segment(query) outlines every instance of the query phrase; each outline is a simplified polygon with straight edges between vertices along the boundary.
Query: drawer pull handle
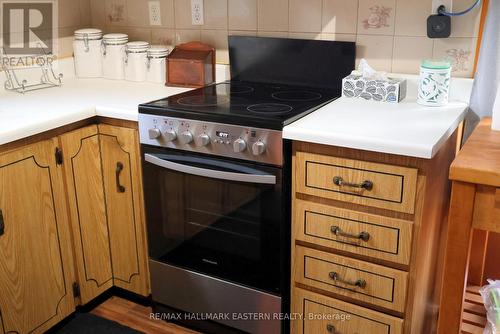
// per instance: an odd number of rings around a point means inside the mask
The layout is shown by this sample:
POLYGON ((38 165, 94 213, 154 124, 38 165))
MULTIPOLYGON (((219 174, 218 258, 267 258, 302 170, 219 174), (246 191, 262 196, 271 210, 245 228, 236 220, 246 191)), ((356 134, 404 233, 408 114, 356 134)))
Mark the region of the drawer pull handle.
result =
POLYGON ((367 283, 366 282, 364 279, 359 279, 355 281, 352 281, 344 280, 340 278, 338 273, 336 272, 330 272, 329 275, 329 277, 333 280, 344 284, 353 286, 358 287, 363 289, 365 288, 367 283))
POLYGON ((336 226, 332 226, 331 228, 331 232, 335 234, 336 236, 340 236, 348 238, 357 239, 361 240, 365 242, 369 241, 371 235, 367 232, 361 232, 358 234, 352 234, 344 232, 340 227, 336 226))
POLYGON ((366 180, 360 183, 352 183, 344 181, 342 177, 336 175, 333 179, 334 184, 340 187, 345 186, 355 188, 366 189, 364 190, 371 191, 373 188, 373 182, 368 180, 366 180))
POLYGON ((116 167, 116 172, 115 170, 116 176, 116 180, 117 192, 122 193, 124 193, 126 190, 124 186, 120 184, 120 175, 124 167, 123 163, 119 162, 117 162, 116 167))
POLYGON ((337 332, 335 326, 331 324, 327 324, 326 329, 328 333, 333 334, 339 334, 341 333, 337 332))

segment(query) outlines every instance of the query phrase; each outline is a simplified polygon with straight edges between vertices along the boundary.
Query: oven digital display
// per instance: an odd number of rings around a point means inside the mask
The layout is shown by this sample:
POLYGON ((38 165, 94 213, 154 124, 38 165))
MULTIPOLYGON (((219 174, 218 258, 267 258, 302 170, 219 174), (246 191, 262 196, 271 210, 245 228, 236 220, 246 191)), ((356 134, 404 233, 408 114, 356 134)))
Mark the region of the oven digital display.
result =
POLYGON ((229 133, 226 132, 216 131, 216 136, 222 138, 229 138, 229 133))

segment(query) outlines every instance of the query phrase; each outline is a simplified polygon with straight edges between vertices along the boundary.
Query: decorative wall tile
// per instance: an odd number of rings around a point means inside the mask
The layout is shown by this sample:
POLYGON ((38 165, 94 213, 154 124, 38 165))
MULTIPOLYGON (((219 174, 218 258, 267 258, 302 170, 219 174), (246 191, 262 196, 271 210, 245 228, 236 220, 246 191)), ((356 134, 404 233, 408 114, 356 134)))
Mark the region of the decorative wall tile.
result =
MULTIPOLYGON (((223 39, 228 35, 244 35, 270 37, 282 37, 345 41, 355 41, 359 44, 357 52, 358 60, 365 56, 375 68, 382 70, 410 73, 418 73, 421 58, 451 58, 455 63, 453 76, 471 76, 475 54, 475 44, 477 40, 480 9, 476 9, 470 14, 463 17, 452 19, 452 39, 434 40, 426 38, 426 20, 432 8, 432 0, 204 0, 205 26, 196 26, 191 24, 191 0, 160 0, 162 19, 162 26, 149 26, 148 4, 147 0, 60 0, 60 13, 67 13, 62 22, 73 30, 79 25, 87 25, 84 18, 90 9, 92 26, 104 29, 105 32, 132 32, 131 40, 139 38, 159 43, 162 38, 175 44, 202 39, 216 45, 223 50, 219 53, 218 62, 227 61, 227 42, 223 39), (69 3, 79 2, 79 17, 69 3)), ((471 4, 470 0, 454 0, 454 10, 460 10, 471 4)))
POLYGON ((352 0, 348 1, 342 0, 323 0, 322 15, 322 32, 327 33, 342 33, 355 34, 357 29, 358 6, 359 6, 358 0, 352 0))
POLYGON ((432 58, 433 54, 433 42, 431 39, 424 37, 417 37, 395 36, 392 67, 392 72, 399 73, 418 73, 422 60, 432 58))
POLYGON ((431 12, 432 6, 432 0, 396 0, 395 27, 395 34, 399 36, 427 36, 427 19, 431 12))
POLYGON ((122 26, 127 25, 128 22, 126 21, 127 15, 126 0, 105 0, 105 12, 106 24, 113 25, 118 25, 122 26))
POLYGON ((228 0, 228 21, 229 29, 234 30, 257 30, 257 0, 228 0))
POLYGON ((228 29, 228 9, 227 0, 204 0, 204 24, 203 29, 228 29))
POLYGON ((358 25, 357 30, 358 34, 385 35, 393 35, 394 33, 395 0, 359 0, 358 25))
POLYGON ((474 64, 477 38, 450 38, 446 39, 434 40, 434 47, 433 58, 440 59, 448 59, 452 64, 452 75, 460 77, 472 77, 474 64))
POLYGON ((289 4, 288 0, 258 0, 258 30, 267 31, 281 31, 288 32, 289 28, 289 15, 288 8, 289 4))
POLYGON ((389 72, 391 71, 393 50, 393 44, 394 36, 362 35, 357 35, 357 54, 356 67, 357 67, 361 58, 365 58, 372 67, 376 70, 389 72))
POLYGON ((322 5, 322 0, 289 0, 289 32, 321 32, 322 5))

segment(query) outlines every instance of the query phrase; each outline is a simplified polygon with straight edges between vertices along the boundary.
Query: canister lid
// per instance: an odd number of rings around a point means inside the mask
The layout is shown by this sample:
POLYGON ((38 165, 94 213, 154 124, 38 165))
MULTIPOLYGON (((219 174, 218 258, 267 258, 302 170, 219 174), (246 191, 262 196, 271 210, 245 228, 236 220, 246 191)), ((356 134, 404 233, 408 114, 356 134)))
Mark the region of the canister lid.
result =
POLYGON ((169 49, 167 46, 163 45, 151 45, 151 46, 148 50, 148 54, 152 57, 166 57, 169 53, 169 49))
POLYGON ((127 50, 128 50, 132 52, 140 52, 147 51, 149 47, 149 43, 144 41, 131 41, 133 42, 129 42, 126 44, 127 50))
POLYGON ((426 59, 422 61, 421 66, 422 68, 440 70, 446 70, 451 68, 451 64, 450 61, 444 60, 438 60, 426 59))
POLYGON ((128 36, 127 34, 117 33, 108 33, 110 34, 105 34, 103 37, 104 42, 121 44, 125 44, 128 40, 128 36))
POLYGON ((83 39, 85 38, 94 40, 103 38, 102 37, 102 30, 93 28, 85 28, 83 29, 79 29, 74 32, 75 39, 83 39))

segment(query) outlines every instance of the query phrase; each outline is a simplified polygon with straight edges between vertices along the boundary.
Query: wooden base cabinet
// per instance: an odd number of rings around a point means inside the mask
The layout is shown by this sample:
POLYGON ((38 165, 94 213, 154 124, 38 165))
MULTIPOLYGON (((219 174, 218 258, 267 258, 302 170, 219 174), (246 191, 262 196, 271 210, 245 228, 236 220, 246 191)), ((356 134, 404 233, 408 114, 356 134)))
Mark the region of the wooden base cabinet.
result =
POLYGON ((93 125, 70 132, 61 136, 61 140, 64 157, 64 168, 66 177, 72 228, 75 245, 75 253, 82 303, 86 303, 112 286, 120 287, 143 296, 149 295, 149 279, 147 263, 146 236, 143 217, 142 196, 142 183, 140 173, 140 159, 137 130, 100 124, 93 125))
POLYGON ((75 282, 73 266, 69 225, 67 221, 67 213, 62 168, 56 164, 54 156, 58 143, 56 138, 25 146, 0 154, 0 333, 41 333, 53 326, 75 310, 75 304, 71 285, 75 282))
POLYGON ((334 333, 351 334, 359 333, 380 334, 428 334, 436 331, 442 261, 441 232, 446 221, 450 190, 448 169, 455 155, 456 139, 455 133, 432 159, 422 159, 298 142, 294 142, 293 153, 292 237, 292 311, 304 316, 292 322, 292 334, 334 333))

